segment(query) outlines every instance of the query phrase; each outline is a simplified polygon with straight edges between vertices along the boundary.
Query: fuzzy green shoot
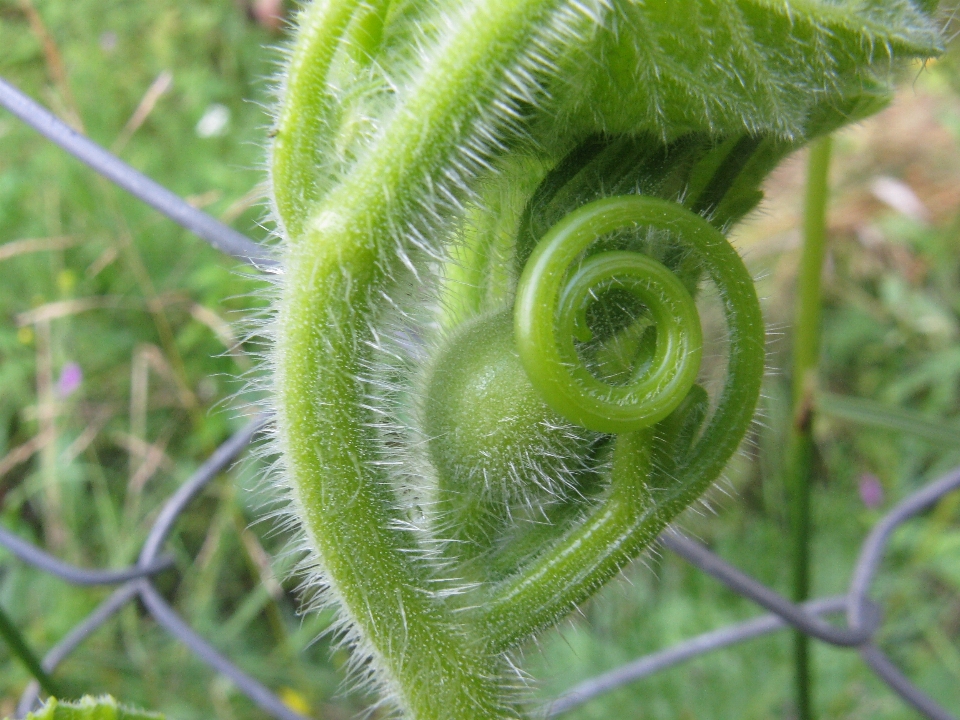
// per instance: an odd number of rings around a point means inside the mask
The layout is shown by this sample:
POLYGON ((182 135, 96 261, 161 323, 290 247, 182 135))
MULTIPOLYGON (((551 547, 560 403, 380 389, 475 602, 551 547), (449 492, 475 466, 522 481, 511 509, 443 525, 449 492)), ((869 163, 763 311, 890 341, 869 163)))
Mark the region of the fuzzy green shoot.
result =
POLYGON ((929 4, 907 0, 682 2, 487 0, 455 2, 316 0, 302 10, 282 86, 270 162, 275 218, 283 238, 270 376, 279 451, 293 518, 303 530, 307 572, 341 612, 344 639, 354 648, 357 671, 409 720, 527 718, 528 701, 514 651, 563 618, 636 557, 716 480, 750 428, 764 370, 764 325, 750 275, 723 233, 759 203, 761 179, 786 155, 807 141, 883 107, 896 59, 937 54, 940 42, 929 4), (726 324, 726 379, 712 398, 700 381, 703 346, 697 306, 716 296, 726 324))

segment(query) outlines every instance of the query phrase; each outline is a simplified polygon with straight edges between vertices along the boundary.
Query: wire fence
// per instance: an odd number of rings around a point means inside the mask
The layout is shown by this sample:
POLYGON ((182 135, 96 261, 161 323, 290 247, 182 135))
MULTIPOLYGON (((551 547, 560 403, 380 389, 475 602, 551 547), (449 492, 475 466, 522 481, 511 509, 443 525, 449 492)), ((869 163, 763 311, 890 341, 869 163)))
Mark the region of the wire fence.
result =
MULTIPOLYGON (((796 604, 732 566, 699 543, 670 528, 659 537, 661 545, 768 611, 766 615, 697 636, 661 651, 637 659, 617 669, 581 683, 541 709, 544 717, 558 716, 602 694, 698 656, 790 627, 833 646, 856 650, 873 672, 909 705, 931 720, 959 720, 911 682, 874 642, 882 621, 882 609, 868 595, 892 534, 903 523, 927 509, 949 493, 960 488, 960 468, 956 468, 900 502, 877 523, 863 543, 846 594, 796 604), (833 625, 822 616, 845 614, 846 625, 833 625)), ((166 502, 150 530, 134 566, 120 570, 87 570, 63 562, 0 526, 0 544, 25 563, 75 585, 117 585, 116 590, 45 655, 40 664, 45 673, 52 673, 75 649, 125 605, 138 599, 157 622, 213 669, 227 677, 266 713, 281 720, 306 720, 261 683, 244 672, 199 635, 170 607, 150 579, 173 565, 171 558, 160 553, 176 522, 203 488, 242 453, 268 420, 257 416, 217 449, 166 502)), ((261 246, 198 209, 128 165, 63 122, 0 77, 0 105, 108 179, 223 252, 268 272, 277 264, 261 246)), ((37 706, 41 687, 34 680, 21 696, 16 715, 22 717, 37 706)))

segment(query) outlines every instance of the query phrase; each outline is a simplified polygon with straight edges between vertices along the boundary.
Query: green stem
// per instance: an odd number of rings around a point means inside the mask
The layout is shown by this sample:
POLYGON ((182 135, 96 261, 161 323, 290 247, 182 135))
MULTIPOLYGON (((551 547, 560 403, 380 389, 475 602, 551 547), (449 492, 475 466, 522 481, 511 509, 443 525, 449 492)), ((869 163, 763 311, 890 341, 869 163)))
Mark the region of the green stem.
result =
POLYGON ((4 610, 0 607, 0 634, 14 655, 18 658, 40 685, 45 692, 54 697, 62 697, 62 690, 56 682, 48 675, 20 632, 4 610))
MULTIPOLYGON (((399 528, 402 521, 376 462, 376 449, 369 433, 362 381, 362 350, 371 341, 369 327, 374 311, 373 301, 391 275, 404 270, 394 250, 407 226, 405 211, 422 196, 433 168, 443 167, 501 79, 490 68, 505 67, 524 52, 542 15, 553 7, 551 0, 489 0, 475 5, 406 95, 377 144, 326 197, 314 202, 303 180, 315 159, 316 146, 307 138, 273 152, 274 187, 295 190, 288 201, 276 197, 289 237, 276 347, 278 425, 295 501, 307 535, 351 620, 357 624, 398 702, 416 720, 451 718, 485 720, 518 715, 502 685, 506 660, 476 651, 474 640, 441 599, 428 591, 431 569, 416 559, 417 538, 399 528)), ((300 138, 294 118, 318 114, 316 67, 295 63, 290 67, 284 114, 277 140, 282 145, 286 132, 300 138)), ((329 42, 324 33, 310 27, 304 29, 295 56, 317 54, 311 44, 329 42)))
POLYGON ((327 85, 328 72, 343 35, 359 5, 359 0, 320 0, 311 4, 300 19, 300 38, 291 57, 288 73, 286 98, 277 120, 276 134, 272 148, 271 165, 285 170, 274 179, 274 200, 278 217, 290 235, 297 236, 303 232, 303 224, 318 196, 318 168, 324 164, 324 151, 330 150, 322 139, 330 135, 322 131, 332 123, 331 115, 334 102, 327 85))
MULTIPOLYGON (((798 120, 843 118, 845 76, 862 86, 877 46, 918 53, 931 43, 890 32, 877 19, 831 4, 750 10, 714 2, 696 23, 669 3, 584 3, 561 0, 466 0, 459 2, 313 0, 303 11, 284 84, 271 159, 274 207, 285 242, 271 363, 282 470, 319 585, 328 587, 362 656, 357 660, 409 720, 516 720, 525 716, 510 650, 591 596, 709 486, 730 459, 751 423, 765 364, 764 329, 752 279, 721 230, 757 204, 759 180, 792 145, 772 137, 807 137, 798 120), (700 279, 710 279, 723 306, 730 348, 724 387, 714 405, 696 383, 700 342, 694 300, 700 279), (602 215, 630 210, 611 227, 598 214, 559 265, 537 248, 551 227, 567 231, 598 208, 602 215), (820 100, 785 103, 796 87, 823 88, 820 100), (536 548, 525 527, 555 521, 536 548), (486 571, 498 558, 507 561, 501 574, 486 571), (567 473, 561 493, 552 470, 567 473)), ((809 472, 809 427, 795 444, 804 479, 809 472)), ((797 338, 813 356, 796 364, 801 389, 817 349, 797 338)), ((794 502, 800 539, 809 497, 794 502)), ((807 307, 820 308, 817 286, 807 307)))
MULTIPOLYGON (((822 275, 826 244, 826 213, 831 142, 830 135, 813 142, 810 153, 804 215, 804 238, 798 278, 798 295, 793 348, 792 424, 788 448, 787 471, 792 543, 792 587, 794 601, 800 602, 809 598, 810 576, 811 508, 811 482, 814 453, 812 427, 820 347, 822 292, 822 275)), ((809 639, 802 631, 794 635, 796 696, 799 720, 811 720, 814 716, 812 704, 812 680, 809 639)))

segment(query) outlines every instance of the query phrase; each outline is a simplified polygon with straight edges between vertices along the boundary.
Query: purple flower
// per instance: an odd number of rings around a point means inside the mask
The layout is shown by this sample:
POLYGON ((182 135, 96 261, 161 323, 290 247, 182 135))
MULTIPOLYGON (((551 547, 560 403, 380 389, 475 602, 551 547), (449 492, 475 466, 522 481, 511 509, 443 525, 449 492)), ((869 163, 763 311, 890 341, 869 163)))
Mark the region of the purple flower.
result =
POLYGON ((860 497, 865 506, 870 509, 874 509, 880 506, 884 501, 884 491, 880 480, 876 475, 869 473, 865 473, 860 476, 859 483, 859 491, 860 497))
POLYGON ((83 381, 83 374, 79 365, 74 362, 69 362, 64 365, 61 371, 57 384, 57 392, 61 399, 65 399, 74 393, 83 381))

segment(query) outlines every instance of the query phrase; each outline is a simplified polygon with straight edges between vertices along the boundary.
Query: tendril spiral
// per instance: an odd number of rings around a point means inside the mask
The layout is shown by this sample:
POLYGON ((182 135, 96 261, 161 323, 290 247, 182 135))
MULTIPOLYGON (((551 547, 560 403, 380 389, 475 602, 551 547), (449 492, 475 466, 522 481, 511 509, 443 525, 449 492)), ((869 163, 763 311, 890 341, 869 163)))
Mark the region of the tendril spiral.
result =
POLYGON ((645 428, 663 419, 679 405, 696 380, 702 354, 702 334, 695 302, 680 280, 663 264, 637 252, 605 251, 585 258, 573 272, 567 272, 595 239, 622 228, 665 222, 690 237, 714 230, 703 219, 673 203, 635 195, 602 199, 576 210, 553 227, 535 249, 521 276, 515 306, 515 336, 519 353, 530 380, 553 409, 573 423, 601 432, 620 433, 645 428), (588 341, 593 337, 586 318, 588 307, 601 293, 613 289, 624 291, 639 300, 651 314, 656 335, 653 358, 635 368, 626 384, 614 385, 597 378, 580 360, 574 340, 588 341))

